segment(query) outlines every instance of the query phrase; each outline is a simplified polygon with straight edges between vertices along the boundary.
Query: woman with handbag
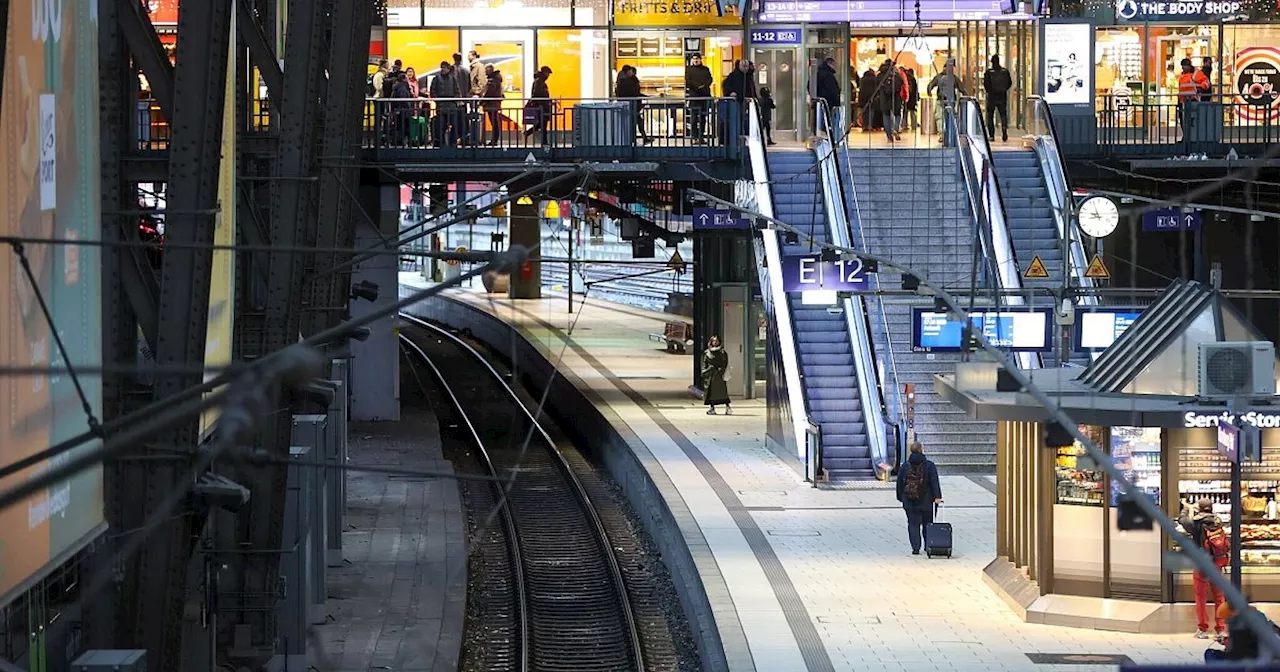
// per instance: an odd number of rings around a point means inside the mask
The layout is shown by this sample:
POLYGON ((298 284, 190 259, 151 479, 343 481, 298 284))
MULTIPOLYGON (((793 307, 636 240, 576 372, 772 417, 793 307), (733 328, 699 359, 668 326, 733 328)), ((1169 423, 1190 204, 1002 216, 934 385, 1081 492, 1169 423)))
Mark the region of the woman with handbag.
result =
POLYGON ((712 335, 708 341, 708 347, 702 354, 701 372, 704 394, 704 405, 709 406, 707 415, 715 415, 715 406, 724 404, 727 415, 732 413, 731 404, 726 381, 728 376, 729 362, 728 354, 724 350, 717 335, 712 335))
POLYGON ((549 145, 548 130, 553 112, 553 105, 547 81, 552 72, 551 67, 544 66, 535 74, 530 97, 524 109, 525 122, 528 126, 524 133, 525 137, 530 137, 536 131, 541 131, 541 145, 549 145))

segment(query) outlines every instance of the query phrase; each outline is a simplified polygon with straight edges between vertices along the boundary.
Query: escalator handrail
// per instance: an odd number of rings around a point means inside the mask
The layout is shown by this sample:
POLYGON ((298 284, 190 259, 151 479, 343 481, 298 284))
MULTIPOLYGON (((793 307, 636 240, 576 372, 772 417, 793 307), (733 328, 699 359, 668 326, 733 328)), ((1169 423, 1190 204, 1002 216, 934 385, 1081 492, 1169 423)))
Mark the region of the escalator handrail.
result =
MULTIPOLYGON (((900 423, 905 416, 893 339, 888 326, 886 308, 879 274, 872 274, 870 279, 874 286, 875 300, 878 304, 881 330, 884 336, 883 346, 876 351, 886 357, 889 363, 888 380, 885 379, 883 369, 876 359, 876 380, 881 389, 881 399, 889 398, 885 405, 891 422, 900 423), (885 394, 886 385, 889 389, 889 394, 885 394)), ((847 189, 843 179, 838 180, 845 203, 853 206, 853 221, 847 223, 856 227, 858 239, 852 247, 865 252, 869 251, 865 230, 862 225, 862 216, 856 187, 852 179, 853 163, 851 159, 849 145, 849 135, 844 135, 841 140, 845 162, 850 178, 847 189)), ((867 315, 867 328, 870 333, 870 311, 865 311, 867 315)))
MULTIPOLYGON (((783 372, 786 379, 787 394, 797 451, 802 451, 801 457, 808 454, 809 438, 818 426, 811 421, 807 402, 803 391, 794 325, 781 276, 781 247, 776 230, 767 228, 760 231, 761 248, 758 252, 764 261, 761 265, 760 278, 762 294, 771 305, 783 360, 783 372)), ((770 218, 775 218, 765 146, 762 140, 759 112, 755 100, 749 101, 747 143, 757 212, 770 218)))
MULTIPOLYGON (((844 312, 858 379, 859 395, 867 430, 873 470, 877 465, 887 463, 889 450, 885 420, 885 404, 876 371, 864 301, 862 295, 843 299, 844 312), (868 412, 872 408, 877 412, 868 412)), ((822 189, 830 239, 834 244, 844 248, 852 248, 848 224, 841 194, 840 177, 833 163, 836 159, 829 132, 825 137, 820 132, 814 148, 822 189)), ((826 102, 820 100, 817 105, 816 121, 819 131, 828 130, 826 102)))
MULTIPOLYGON (((971 97, 962 97, 959 101, 957 120, 956 148, 964 177, 971 206, 981 231, 987 234, 987 253, 995 258, 997 284, 1001 290, 1021 290, 1023 285, 1019 266, 1008 229, 1003 200, 995 173, 992 152, 978 102, 971 97), (991 195, 984 200, 983 193, 991 195)), ((1007 304, 1013 307, 1022 307, 1028 305, 1024 297, 1016 293, 997 293, 995 304, 998 311, 1007 304)), ((1038 354, 1021 352, 1016 354, 1016 361, 1021 369, 1039 368, 1042 360, 1038 354)))
MULTIPOLYGON (((1097 286, 1095 281, 1085 275, 1088 262, 1080 232, 1072 216, 1072 189, 1069 175, 1065 169, 1058 146, 1054 121, 1050 106, 1039 95, 1031 95, 1028 100, 1032 105, 1033 127, 1031 131, 1046 177, 1046 182, 1060 238, 1068 241, 1068 250, 1072 273, 1079 287, 1087 289, 1097 286)), ((1099 305, 1099 297, 1091 292, 1084 292, 1077 297, 1080 304, 1087 305, 1099 305)))

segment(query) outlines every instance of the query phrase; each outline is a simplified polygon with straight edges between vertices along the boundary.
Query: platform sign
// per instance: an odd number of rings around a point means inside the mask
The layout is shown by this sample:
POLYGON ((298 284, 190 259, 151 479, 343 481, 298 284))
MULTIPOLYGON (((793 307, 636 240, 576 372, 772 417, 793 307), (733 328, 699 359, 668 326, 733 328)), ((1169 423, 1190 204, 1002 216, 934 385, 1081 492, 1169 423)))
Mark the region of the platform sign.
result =
POLYGON ((693 225, 695 230, 748 230, 752 227, 749 219, 734 217, 732 211, 709 208, 695 208, 693 214, 693 225))
POLYGON ((1239 451, 1240 429, 1232 424, 1228 423, 1219 423, 1217 426, 1217 450, 1223 457, 1233 464, 1239 462, 1239 451))
POLYGON ((799 28, 757 28, 750 31, 750 42, 757 45, 797 45, 801 43, 801 32, 799 28))
POLYGON ((1142 308, 1121 308, 1119 309, 1100 309, 1078 310, 1075 321, 1075 331, 1074 346, 1077 351, 1084 352, 1103 350, 1112 345, 1142 314, 1142 308))
MULTIPOLYGON (((1052 332, 1053 322, 1051 309, 1039 309, 1031 311, 977 312, 968 313, 974 327, 980 329, 990 343, 1000 348, 1017 352, 1046 352, 1052 350, 1052 332)), ((962 350, 963 323, 952 319, 948 313, 924 308, 913 308, 912 346, 914 352, 957 352, 962 350)))
POLYGON ((1199 230, 1202 224, 1202 215, 1198 212, 1187 212, 1174 208, 1166 208, 1147 211, 1143 213, 1142 225, 1143 231, 1150 232, 1185 231, 1192 231, 1199 230))
POLYGON ((793 292, 814 291, 818 290, 856 292, 867 291, 869 285, 862 261, 858 259, 837 259, 833 261, 825 261, 818 255, 790 255, 782 257, 782 271, 784 291, 793 292))

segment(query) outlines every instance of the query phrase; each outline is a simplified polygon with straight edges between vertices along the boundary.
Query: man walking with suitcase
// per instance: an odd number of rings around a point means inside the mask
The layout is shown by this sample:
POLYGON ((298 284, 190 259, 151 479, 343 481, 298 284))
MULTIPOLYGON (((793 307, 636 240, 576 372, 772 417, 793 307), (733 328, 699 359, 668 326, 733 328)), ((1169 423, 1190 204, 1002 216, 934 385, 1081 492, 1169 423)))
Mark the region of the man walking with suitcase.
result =
POLYGON ((933 522, 935 506, 942 502, 942 494, 936 465, 925 457, 922 444, 916 442, 911 445, 909 457, 906 464, 899 468, 897 479, 897 499, 902 503, 907 519, 908 535, 913 555, 920 555, 922 542, 928 546, 927 528, 933 522))

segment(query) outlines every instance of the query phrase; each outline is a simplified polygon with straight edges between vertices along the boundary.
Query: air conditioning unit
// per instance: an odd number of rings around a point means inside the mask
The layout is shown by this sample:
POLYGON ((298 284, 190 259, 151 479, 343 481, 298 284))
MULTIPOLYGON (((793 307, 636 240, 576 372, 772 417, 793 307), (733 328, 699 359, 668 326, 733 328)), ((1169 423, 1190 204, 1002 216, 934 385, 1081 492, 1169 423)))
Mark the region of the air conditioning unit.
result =
POLYGON ((1256 397, 1270 397, 1276 393, 1275 374, 1275 347, 1271 342, 1256 341, 1252 342, 1223 342, 1203 343, 1199 344, 1197 395, 1206 398, 1256 397))

